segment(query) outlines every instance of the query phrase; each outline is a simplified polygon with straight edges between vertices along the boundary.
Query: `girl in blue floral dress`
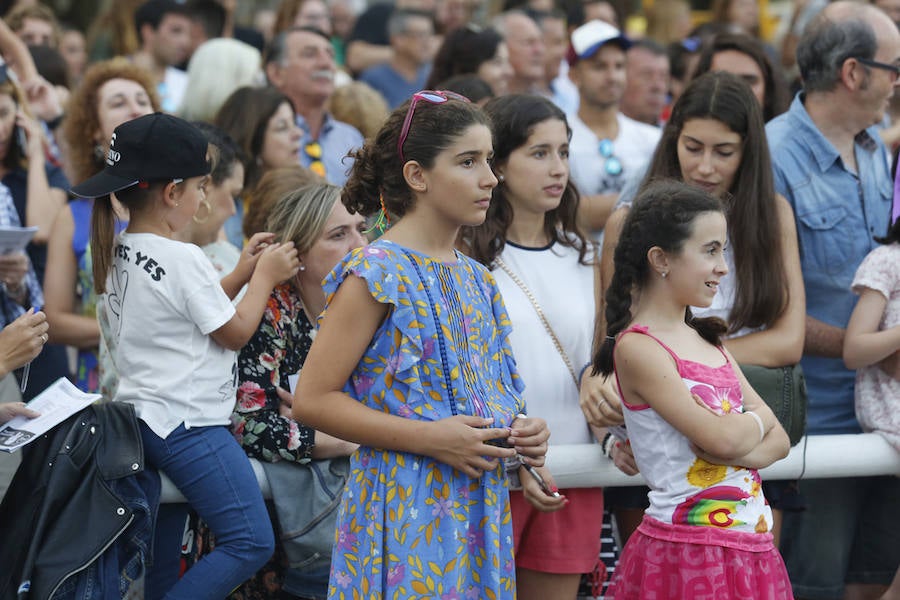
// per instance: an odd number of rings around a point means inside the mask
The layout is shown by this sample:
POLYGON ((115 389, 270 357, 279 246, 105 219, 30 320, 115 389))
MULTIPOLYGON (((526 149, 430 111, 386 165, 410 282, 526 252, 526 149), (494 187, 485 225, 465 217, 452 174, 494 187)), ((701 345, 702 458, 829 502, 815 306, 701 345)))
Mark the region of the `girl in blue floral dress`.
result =
POLYGON ((515 459, 542 466, 548 434, 544 420, 523 417, 522 387, 507 340, 510 325, 494 279, 484 267, 454 250, 460 227, 483 222, 496 180, 491 168, 492 136, 482 111, 455 94, 419 91, 391 115, 377 137, 359 150, 342 198, 349 211, 396 221, 381 239, 348 255, 326 280, 327 307, 303 370, 294 399, 294 416, 310 426, 362 445, 351 460, 351 473, 338 518, 328 598, 515 598, 512 531, 504 459, 515 459))

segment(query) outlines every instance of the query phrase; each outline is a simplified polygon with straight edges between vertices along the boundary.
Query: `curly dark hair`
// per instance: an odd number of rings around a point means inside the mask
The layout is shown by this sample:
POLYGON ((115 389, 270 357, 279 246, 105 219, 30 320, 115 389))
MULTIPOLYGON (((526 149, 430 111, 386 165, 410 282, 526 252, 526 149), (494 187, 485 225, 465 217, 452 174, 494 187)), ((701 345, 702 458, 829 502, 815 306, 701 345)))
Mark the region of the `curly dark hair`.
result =
POLYGON ((425 170, 433 167, 436 157, 447 148, 472 125, 479 124, 489 127, 488 117, 476 104, 452 98, 440 104, 433 104, 426 101, 417 102, 403 147, 405 161, 401 161, 398 151, 398 144, 403 124, 412 100, 408 100, 392 112, 375 138, 367 141, 363 147, 348 154, 354 161, 349 177, 343 188, 341 199, 349 212, 369 216, 376 213, 381 207, 382 197, 386 209, 392 216, 401 217, 412 207, 413 195, 403 175, 403 165, 409 161, 417 161, 425 170))

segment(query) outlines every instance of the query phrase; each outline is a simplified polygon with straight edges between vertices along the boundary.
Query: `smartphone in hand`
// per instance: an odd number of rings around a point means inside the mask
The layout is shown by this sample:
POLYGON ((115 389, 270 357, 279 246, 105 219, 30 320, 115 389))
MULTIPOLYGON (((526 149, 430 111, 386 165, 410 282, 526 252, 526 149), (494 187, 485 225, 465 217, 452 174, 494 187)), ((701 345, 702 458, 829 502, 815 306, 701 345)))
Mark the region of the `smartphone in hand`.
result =
POLYGON ((14 132, 17 144, 20 152, 23 157, 27 155, 27 136, 23 128, 17 125, 14 132))

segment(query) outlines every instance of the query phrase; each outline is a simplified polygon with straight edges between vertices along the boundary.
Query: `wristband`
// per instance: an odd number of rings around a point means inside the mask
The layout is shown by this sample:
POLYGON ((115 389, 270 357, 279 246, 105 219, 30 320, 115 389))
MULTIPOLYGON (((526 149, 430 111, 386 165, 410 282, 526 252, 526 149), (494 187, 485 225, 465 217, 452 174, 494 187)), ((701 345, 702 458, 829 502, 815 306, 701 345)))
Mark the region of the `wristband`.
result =
POLYGON ((760 434, 760 443, 764 439, 765 435, 765 427, 761 418, 759 415, 752 411, 746 411, 742 414, 746 414, 752 416, 756 421, 759 428, 760 434))
POLYGON ((615 439, 612 433, 607 433, 603 440, 601 444, 602 452, 607 458, 611 459, 611 453, 613 445, 615 439))

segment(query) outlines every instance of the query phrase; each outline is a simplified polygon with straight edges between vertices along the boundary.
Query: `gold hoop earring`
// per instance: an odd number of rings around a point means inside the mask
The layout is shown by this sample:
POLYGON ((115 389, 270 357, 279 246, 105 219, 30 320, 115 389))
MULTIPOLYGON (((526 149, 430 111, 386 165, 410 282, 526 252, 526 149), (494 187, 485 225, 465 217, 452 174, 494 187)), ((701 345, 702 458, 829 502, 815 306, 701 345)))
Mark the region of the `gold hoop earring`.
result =
POLYGON ((200 206, 206 208, 206 215, 202 218, 198 218, 199 208, 198 209, 198 213, 193 216, 193 221, 198 224, 203 224, 208 220, 211 215, 212 210, 211 203, 205 198, 200 202, 200 206))

